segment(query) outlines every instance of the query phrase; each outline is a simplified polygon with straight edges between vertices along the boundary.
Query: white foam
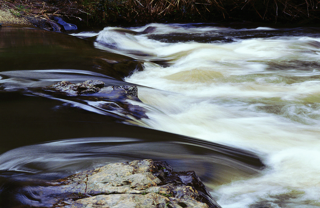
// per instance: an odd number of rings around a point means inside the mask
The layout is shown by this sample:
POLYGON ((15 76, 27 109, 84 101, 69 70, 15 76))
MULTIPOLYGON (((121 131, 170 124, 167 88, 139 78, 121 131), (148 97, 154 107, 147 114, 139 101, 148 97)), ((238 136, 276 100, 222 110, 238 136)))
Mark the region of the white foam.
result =
MULTIPOLYGON (((313 69, 307 68, 303 63, 319 63, 319 49, 315 43, 319 39, 307 37, 289 37, 255 38, 228 43, 163 43, 153 40, 147 39, 145 35, 127 35, 117 38, 111 33, 113 43, 122 49, 122 53, 136 58, 129 51, 136 50, 149 53, 154 59, 159 58, 167 60, 171 65, 166 68, 148 61, 153 58, 145 58, 145 69, 128 77, 126 81, 158 89, 139 88, 139 96, 142 101, 156 109, 148 112, 149 119, 144 122, 153 128, 247 149, 256 152, 268 166, 263 174, 252 179, 225 184, 214 191, 218 194, 218 202, 224 207, 248 207, 253 204, 264 203, 271 207, 281 207, 279 200, 291 207, 311 207, 320 202, 318 185, 320 180, 318 164, 320 163, 320 124, 319 109, 320 82, 316 80, 308 80, 307 77, 319 75, 319 67, 315 64, 313 69)), ((195 27, 187 28, 180 25, 169 25, 154 24, 132 29, 140 33, 149 26, 155 26, 154 34, 177 32, 183 33, 208 31, 212 30, 225 32, 231 29, 212 27, 195 27)), ((270 30, 273 28, 256 28, 256 30, 270 30)), ((101 38, 105 35, 100 33, 101 38)), ((110 36, 102 40, 107 40, 110 36)))
POLYGON ((70 35, 78 37, 93 37, 98 35, 100 33, 90 32, 81 32, 79 33, 74 33, 70 34, 70 35))
POLYGON ((275 28, 265 27, 258 27, 254 30, 277 30, 275 28))

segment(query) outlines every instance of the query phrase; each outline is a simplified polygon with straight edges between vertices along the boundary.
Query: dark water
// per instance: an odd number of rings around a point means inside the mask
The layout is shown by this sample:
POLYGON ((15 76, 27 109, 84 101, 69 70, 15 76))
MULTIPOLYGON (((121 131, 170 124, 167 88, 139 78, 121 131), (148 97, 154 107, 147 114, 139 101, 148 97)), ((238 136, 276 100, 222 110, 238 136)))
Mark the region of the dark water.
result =
MULTIPOLYGON (((158 160, 165 160, 177 170, 196 170, 197 174, 211 187, 228 182, 236 178, 246 178, 259 173, 263 166, 260 160, 252 153, 202 140, 154 130, 141 120, 128 115, 124 115, 114 111, 101 110, 84 98, 80 97, 57 96, 46 92, 42 89, 59 81, 82 82, 89 79, 104 81, 108 85, 120 85, 127 84, 122 79, 136 70, 141 70, 142 60, 136 60, 132 58, 97 49, 93 45, 92 41, 84 40, 64 34, 52 33, 32 28, 1 27, 0 32, 0 162, 0 207, 15 207, 21 205, 31 205, 32 201, 36 200, 28 190, 43 181, 65 177, 78 171, 112 162, 125 161, 135 159, 151 158, 158 160)), ((112 100, 111 102, 118 104, 122 101, 112 100)))

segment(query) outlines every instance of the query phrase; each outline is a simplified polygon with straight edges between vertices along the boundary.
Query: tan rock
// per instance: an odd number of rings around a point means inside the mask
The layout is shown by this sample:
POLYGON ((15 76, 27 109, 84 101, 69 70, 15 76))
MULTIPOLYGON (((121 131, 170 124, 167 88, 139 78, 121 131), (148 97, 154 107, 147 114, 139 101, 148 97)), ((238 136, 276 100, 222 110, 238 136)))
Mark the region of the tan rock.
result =
POLYGON ((109 164, 89 171, 85 171, 54 182, 53 183, 55 187, 49 186, 41 188, 40 192, 47 203, 52 200, 52 207, 81 208, 108 208, 154 208, 178 208, 182 207, 199 208, 220 208, 220 206, 213 200, 203 184, 193 171, 183 172, 173 172, 171 167, 164 162, 156 162, 150 159, 138 160, 130 162, 109 164), (50 198, 54 195, 54 199, 50 198))

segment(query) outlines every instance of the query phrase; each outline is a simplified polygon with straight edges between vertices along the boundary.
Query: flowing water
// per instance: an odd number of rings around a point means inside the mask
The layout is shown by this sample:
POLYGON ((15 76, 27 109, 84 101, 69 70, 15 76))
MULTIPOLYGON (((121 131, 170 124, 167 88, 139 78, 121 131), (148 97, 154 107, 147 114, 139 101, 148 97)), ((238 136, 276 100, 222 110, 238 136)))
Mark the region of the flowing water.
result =
POLYGON ((223 208, 264 207, 320 207, 320 169, 318 165, 320 160, 320 29, 315 27, 303 28, 280 28, 244 26, 226 27, 210 24, 151 24, 141 27, 127 28, 107 27, 97 32, 82 32, 69 36, 24 28, 0 29, 0 35, 6 35, 7 41, 0 41, 0 71, 2 143, 0 161, 0 167, 3 184, 1 197, 11 199, 5 203, 18 204, 30 204, 35 197, 28 193, 29 181, 59 178, 79 170, 113 161, 141 158, 164 159, 179 170, 195 170, 209 187, 213 189, 212 195, 223 208), (148 118, 139 119, 113 111, 100 110, 96 102, 83 99, 54 96, 42 91, 41 88, 62 80, 77 82, 89 79, 99 79, 111 85, 122 85, 122 76, 126 82, 138 85, 138 92, 141 103, 134 103, 146 109, 148 118), (264 168, 254 155, 258 156, 264 164, 264 168), (130 67, 136 71, 123 73, 130 67), (138 63, 142 63, 143 70, 139 70, 138 63), (11 34, 20 34, 15 40, 11 34))

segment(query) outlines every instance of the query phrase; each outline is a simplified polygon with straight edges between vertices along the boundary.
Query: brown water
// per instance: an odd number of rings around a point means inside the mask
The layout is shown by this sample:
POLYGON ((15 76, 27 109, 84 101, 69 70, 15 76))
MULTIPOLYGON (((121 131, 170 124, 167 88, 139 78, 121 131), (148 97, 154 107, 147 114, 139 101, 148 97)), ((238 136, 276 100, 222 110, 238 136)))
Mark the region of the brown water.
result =
MULTIPOLYGON (((80 97, 58 96, 46 93, 42 88, 60 81, 82 82, 89 79, 103 80, 108 85, 116 85, 129 84, 122 80, 134 71, 140 70, 144 59, 120 55, 97 48, 92 41, 74 37, 64 34, 48 32, 32 28, 2 27, 0 31, 0 149, 0 207, 14 207, 20 205, 32 205, 34 201, 39 201, 39 197, 35 197, 30 191, 35 181, 61 178, 81 170, 112 162, 148 158, 159 160, 165 160, 177 170, 196 170, 198 175, 211 187, 229 182, 235 179, 246 178, 259 174, 263 167, 261 161, 252 153, 238 149, 190 137, 155 130, 145 121, 113 111, 102 110, 96 107, 95 103, 80 97)), ((150 111, 156 110, 151 106, 140 104, 150 111)), ((151 90, 153 89, 140 86, 139 90, 151 90)), ((116 103, 122 101, 112 100, 116 103)))

